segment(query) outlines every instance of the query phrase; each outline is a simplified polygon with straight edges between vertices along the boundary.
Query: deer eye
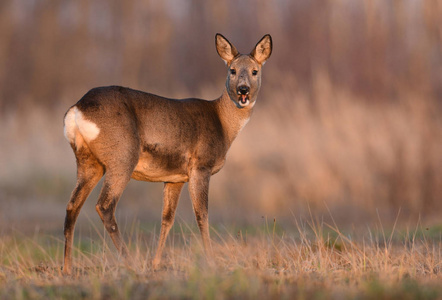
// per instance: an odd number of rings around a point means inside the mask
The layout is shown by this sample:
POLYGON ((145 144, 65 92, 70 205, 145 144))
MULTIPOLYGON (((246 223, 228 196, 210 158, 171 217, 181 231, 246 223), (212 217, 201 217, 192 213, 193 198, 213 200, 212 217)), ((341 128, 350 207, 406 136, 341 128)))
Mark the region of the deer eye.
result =
POLYGON ((252 75, 256 76, 258 73, 258 71, 257 70, 253 70, 252 73, 252 75))
POLYGON ((236 70, 232 68, 231 70, 230 68, 230 74, 232 75, 236 75, 236 70))

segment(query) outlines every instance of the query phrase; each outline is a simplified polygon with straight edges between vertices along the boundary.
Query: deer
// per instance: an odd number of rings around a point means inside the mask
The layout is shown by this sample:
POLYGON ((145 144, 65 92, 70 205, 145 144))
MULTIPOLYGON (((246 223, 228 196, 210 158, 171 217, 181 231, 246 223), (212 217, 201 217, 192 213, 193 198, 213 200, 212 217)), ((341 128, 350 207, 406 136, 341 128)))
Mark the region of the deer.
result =
POLYGON ((77 170, 77 181, 66 208, 64 227, 65 240, 63 274, 70 275, 72 271, 72 252, 75 224, 84 202, 100 180, 104 176, 103 182, 96 206, 96 210, 120 256, 127 259, 129 255, 128 249, 121 235, 115 216, 117 204, 130 179, 152 182, 163 182, 163 203, 160 233, 156 253, 151 264, 154 270, 159 267, 166 240, 174 221, 177 206, 183 185, 188 182, 188 189, 206 257, 210 257, 212 250, 209 233, 208 210, 208 194, 210 177, 222 169, 225 162, 227 153, 237 135, 250 119, 261 84, 261 73, 262 67, 272 53, 272 37, 268 34, 264 35, 249 54, 242 54, 222 35, 218 33, 214 38, 217 52, 227 66, 228 72, 224 90, 221 96, 213 101, 194 98, 182 99, 172 99, 120 86, 97 87, 90 90, 74 105, 69 108, 64 117, 64 134, 75 154, 77 170))

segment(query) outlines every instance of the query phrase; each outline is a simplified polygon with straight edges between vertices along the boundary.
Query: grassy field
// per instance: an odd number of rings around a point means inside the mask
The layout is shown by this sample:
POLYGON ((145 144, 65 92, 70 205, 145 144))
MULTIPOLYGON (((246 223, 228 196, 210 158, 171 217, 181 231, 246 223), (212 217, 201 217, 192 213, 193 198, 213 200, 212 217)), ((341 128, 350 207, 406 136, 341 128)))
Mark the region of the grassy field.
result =
POLYGON ((61 273, 63 242, 61 237, 39 234, 29 237, 16 233, 0 239, 0 299, 162 299, 166 298, 195 299, 267 299, 271 298, 292 299, 441 299, 442 249, 441 228, 422 228, 419 223, 414 228, 402 231, 394 227, 386 232, 380 223, 360 232, 342 232, 334 226, 317 221, 295 221, 294 229, 284 230, 273 220, 263 220, 263 225, 251 233, 243 229, 212 229, 212 237, 214 244, 214 257, 208 261, 203 253, 197 229, 190 225, 178 222, 171 233, 161 269, 155 272, 151 268, 152 254, 156 245, 156 237, 142 225, 135 223, 125 230, 132 257, 130 262, 125 263, 118 258, 109 238, 103 234, 101 226, 89 226, 93 232, 88 234, 80 233, 75 243, 74 269, 72 277, 64 277, 61 273))

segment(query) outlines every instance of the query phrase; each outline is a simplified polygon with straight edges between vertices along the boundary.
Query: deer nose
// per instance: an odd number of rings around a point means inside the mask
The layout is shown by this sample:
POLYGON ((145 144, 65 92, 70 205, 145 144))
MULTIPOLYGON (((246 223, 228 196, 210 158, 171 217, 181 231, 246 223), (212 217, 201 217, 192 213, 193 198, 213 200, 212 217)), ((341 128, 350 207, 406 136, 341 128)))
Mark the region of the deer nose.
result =
POLYGON ((237 93, 241 95, 248 95, 250 92, 250 88, 247 86, 239 86, 237 89, 237 93))

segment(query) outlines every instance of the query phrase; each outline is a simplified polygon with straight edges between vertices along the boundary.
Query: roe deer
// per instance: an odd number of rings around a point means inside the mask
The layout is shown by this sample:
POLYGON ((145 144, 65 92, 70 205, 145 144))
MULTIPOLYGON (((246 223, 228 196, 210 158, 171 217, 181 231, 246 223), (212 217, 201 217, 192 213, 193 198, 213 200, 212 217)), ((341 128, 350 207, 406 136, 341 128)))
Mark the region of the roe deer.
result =
POLYGON ((210 177, 221 169, 224 164, 227 152, 233 141, 249 119, 256 101, 261 82, 261 68, 272 53, 272 41, 270 35, 265 35, 256 45, 249 55, 240 54, 230 42, 220 34, 216 34, 216 50, 228 67, 226 86, 220 98, 211 101, 192 98, 180 100, 170 99, 120 86, 101 87, 92 89, 67 111, 64 118, 64 133, 72 148, 76 157, 77 169, 77 182, 67 206, 64 228, 65 242, 63 274, 70 274, 72 267, 72 247, 75 223, 81 208, 89 194, 106 172, 106 174, 96 207, 98 213, 115 246, 123 257, 128 257, 128 250, 121 236, 114 214, 119 199, 130 179, 155 182, 164 182, 164 192, 162 220, 158 246, 152 265, 154 269, 158 267, 167 236, 173 224, 179 197, 183 186, 187 181, 195 216, 201 233, 204 248, 207 254, 211 253, 208 219, 208 191, 210 177))

